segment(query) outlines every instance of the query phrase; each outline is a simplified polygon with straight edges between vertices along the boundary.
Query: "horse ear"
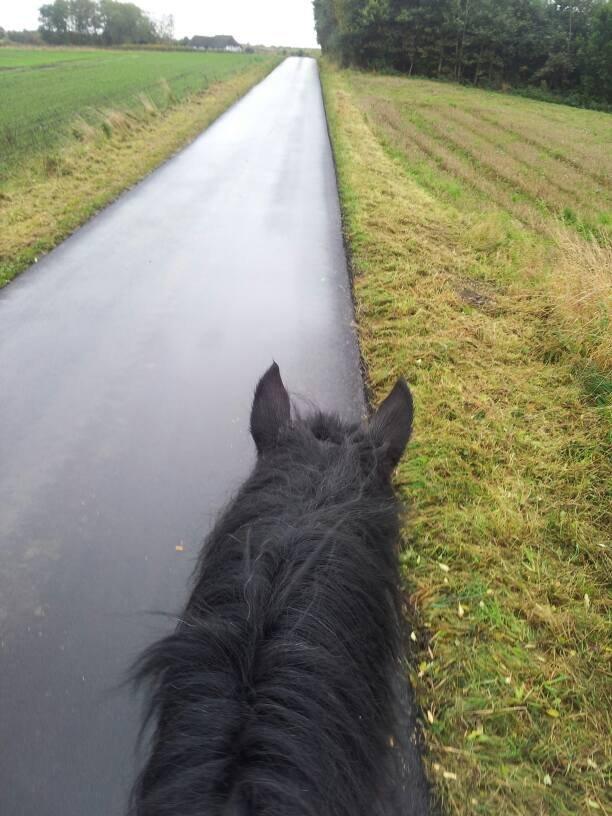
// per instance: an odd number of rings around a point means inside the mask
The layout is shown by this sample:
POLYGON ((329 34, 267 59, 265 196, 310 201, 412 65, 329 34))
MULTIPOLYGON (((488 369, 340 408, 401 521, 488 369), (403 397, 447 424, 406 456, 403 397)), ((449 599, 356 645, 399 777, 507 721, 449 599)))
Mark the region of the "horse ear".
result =
POLYGON ((413 417, 413 402, 410 390, 404 379, 400 378, 390 393, 381 404, 370 420, 369 426, 373 437, 378 445, 382 446, 384 450, 382 465, 386 476, 389 476, 398 463, 404 451, 411 434, 413 417))
POLYGON ((290 399, 282 381, 278 365, 274 362, 259 381, 256 388, 251 412, 250 425, 251 433, 259 454, 275 446, 282 428, 290 423, 290 399))

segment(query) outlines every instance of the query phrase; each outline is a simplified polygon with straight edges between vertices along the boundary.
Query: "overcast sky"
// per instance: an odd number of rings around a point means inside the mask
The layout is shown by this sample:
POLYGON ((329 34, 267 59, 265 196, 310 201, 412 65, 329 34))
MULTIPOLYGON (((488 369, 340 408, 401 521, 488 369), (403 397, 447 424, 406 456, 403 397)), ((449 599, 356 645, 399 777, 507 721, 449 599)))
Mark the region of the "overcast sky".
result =
MULTIPOLYGON (((133 0, 155 18, 170 13, 174 14, 176 36, 227 34, 232 35, 241 43, 311 47, 316 45, 313 23, 312 0, 133 0)), ((34 29, 38 27, 38 9, 44 0, 1 0, 0 5, 0 25, 9 30, 34 29)))

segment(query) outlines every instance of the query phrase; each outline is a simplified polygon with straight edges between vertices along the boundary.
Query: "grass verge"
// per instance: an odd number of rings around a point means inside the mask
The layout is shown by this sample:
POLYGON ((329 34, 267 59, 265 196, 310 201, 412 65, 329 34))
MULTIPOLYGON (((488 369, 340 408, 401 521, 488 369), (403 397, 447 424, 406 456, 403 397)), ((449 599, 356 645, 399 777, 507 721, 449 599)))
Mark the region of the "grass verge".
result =
MULTIPOLYGON (((376 77, 377 88, 364 75, 338 71, 324 62, 322 75, 348 241, 353 257, 355 297, 361 345, 373 394, 380 398, 400 373, 413 385, 417 409, 414 441, 397 474, 397 486, 411 506, 402 559, 418 633, 410 674, 423 714, 428 766, 446 812, 454 814, 612 814, 606 786, 611 768, 610 499, 609 317, 610 247, 605 235, 581 232, 556 217, 565 194, 553 183, 554 207, 538 208, 538 195, 512 196, 517 154, 511 156, 513 137, 505 149, 481 151, 479 161, 502 164, 500 173, 475 174, 460 133, 427 152, 405 135, 418 118, 396 103, 398 90, 410 109, 411 80, 376 77), (484 174, 489 187, 484 192, 476 186, 484 174)), ((582 173, 566 162, 567 171, 598 184, 596 167, 582 173)), ((529 129, 547 128, 531 110, 529 129)), ((525 172, 520 183, 532 194, 533 179, 525 172)), ((472 92, 476 107, 490 103, 472 92)), ((456 122, 464 114, 448 107, 456 122)))
POLYGON ((205 90, 161 112, 144 97, 139 111, 132 106, 129 111, 114 109, 106 111, 103 129, 94 128, 84 119, 77 116, 72 125, 72 138, 51 152, 36 155, 9 175, 0 187, 0 287, 5 285, 44 253, 52 249, 94 214, 191 140, 273 69, 281 60, 271 56, 220 82, 211 84, 205 90))

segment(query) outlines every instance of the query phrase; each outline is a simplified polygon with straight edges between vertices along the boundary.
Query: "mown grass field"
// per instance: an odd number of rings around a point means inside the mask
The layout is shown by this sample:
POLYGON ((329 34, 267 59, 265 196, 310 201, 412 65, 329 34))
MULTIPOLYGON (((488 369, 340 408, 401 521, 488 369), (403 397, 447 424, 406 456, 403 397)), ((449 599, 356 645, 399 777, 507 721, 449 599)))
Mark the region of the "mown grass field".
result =
POLYGON ((72 49, 0 49, 0 288, 48 251, 102 207, 192 139, 279 63, 278 56, 168 52, 119 52, 72 49))
POLYGON ((416 637, 410 671, 423 714, 429 769, 447 814, 563 816, 612 813, 609 790, 612 754, 611 516, 612 252, 610 241, 612 116, 433 82, 343 71, 323 62, 323 82, 338 171, 346 231, 353 258, 355 294, 361 345, 373 394, 379 399, 400 373, 413 385, 416 403, 415 437, 405 461, 398 469, 397 486, 412 508, 405 528, 404 571, 416 637))
POLYGON ((261 61, 261 56, 249 54, 145 51, 121 51, 86 49, 32 49, 0 48, 0 174, 5 173, 35 151, 50 149, 67 136, 80 134, 86 124, 108 128, 108 113, 117 109, 138 114, 145 110, 159 110, 261 61))

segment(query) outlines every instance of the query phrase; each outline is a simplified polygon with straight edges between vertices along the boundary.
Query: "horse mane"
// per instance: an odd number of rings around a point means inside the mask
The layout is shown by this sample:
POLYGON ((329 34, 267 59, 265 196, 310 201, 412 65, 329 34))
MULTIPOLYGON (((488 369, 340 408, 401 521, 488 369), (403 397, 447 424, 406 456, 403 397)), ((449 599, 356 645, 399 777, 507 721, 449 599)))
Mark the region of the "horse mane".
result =
MULTIPOLYGON (((283 430, 275 447, 259 456, 252 473, 206 539, 194 573, 192 594, 174 632, 148 648, 134 668, 134 679, 150 688, 147 721, 153 728, 150 756, 133 790, 130 813, 136 816, 373 816, 394 813, 387 793, 402 772, 390 746, 402 738, 396 731, 402 656, 401 609, 397 555, 398 505, 380 464, 383 453, 365 427, 344 424, 335 416, 318 413, 308 419, 299 418, 283 430)), ((414 774, 414 762, 402 765, 414 774)))

